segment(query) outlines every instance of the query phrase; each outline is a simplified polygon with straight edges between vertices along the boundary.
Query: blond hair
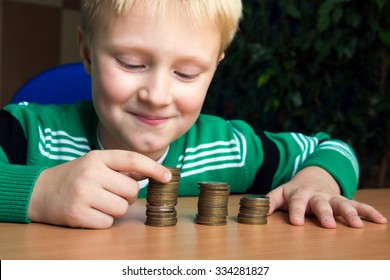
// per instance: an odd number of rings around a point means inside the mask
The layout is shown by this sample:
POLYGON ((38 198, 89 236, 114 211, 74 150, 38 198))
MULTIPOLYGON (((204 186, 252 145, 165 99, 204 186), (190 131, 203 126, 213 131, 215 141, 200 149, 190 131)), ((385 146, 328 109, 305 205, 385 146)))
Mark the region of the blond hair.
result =
POLYGON ((136 3, 142 3, 151 15, 160 17, 163 19, 167 17, 171 14, 179 11, 187 17, 194 25, 199 25, 206 21, 216 24, 220 30, 221 34, 221 51, 225 51, 233 39, 238 29, 238 25, 242 15, 242 5, 241 0, 82 0, 81 5, 82 27, 86 33, 87 37, 92 36, 94 22, 99 16, 101 12, 108 8, 113 10, 119 14, 128 14, 136 3))

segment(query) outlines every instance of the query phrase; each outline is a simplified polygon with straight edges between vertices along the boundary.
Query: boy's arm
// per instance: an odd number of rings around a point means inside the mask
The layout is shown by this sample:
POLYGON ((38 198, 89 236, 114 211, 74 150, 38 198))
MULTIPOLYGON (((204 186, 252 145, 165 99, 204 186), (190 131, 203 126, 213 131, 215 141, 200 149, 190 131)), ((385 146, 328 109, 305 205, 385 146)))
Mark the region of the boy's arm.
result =
POLYGON ((263 183, 269 181, 273 190, 269 194, 271 203, 269 215, 278 209, 289 211, 290 220, 293 225, 303 225, 305 214, 314 214, 319 220, 322 226, 326 228, 336 228, 335 216, 340 216, 344 218, 347 224, 353 227, 362 227, 363 223, 360 216, 364 216, 374 222, 381 223, 387 223, 386 219, 377 210, 370 206, 351 199, 357 188, 359 172, 359 166, 354 151, 344 142, 331 139, 326 133, 319 133, 312 137, 294 133, 273 133, 263 132, 259 134, 264 155, 262 164, 253 185, 249 191, 260 191, 263 183))
POLYGON ((342 141, 331 139, 328 134, 320 132, 313 136, 308 136, 298 133, 294 133, 270 134, 270 138, 275 140, 280 154, 280 160, 279 165, 274 177, 273 188, 282 184, 292 179, 297 173, 306 168, 312 166, 320 167, 328 172, 337 183, 342 195, 350 199, 356 191, 358 185, 359 173, 359 164, 355 153, 351 147, 342 141))
POLYGON ((252 186, 248 191, 259 193, 264 193, 281 185, 289 181, 301 170, 310 166, 317 166, 322 168, 328 172, 337 181, 342 195, 351 199, 357 188, 359 172, 359 165, 355 154, 352 148, 344 142, 331 139, 327 133, 318 133, 313 136, 307 136, 300 133, 272 133, 263 131, 259 131, 257 134, 261 144, 254 144, 253 147, 260 147, 253 152, 253 157, 248 160, 248 163, 256 161, 260 158, 260 168, 256 172, 252 186))
MULTIPOLYGON (((135 201, 138 191, 138 178, 151 177, 162 182, 168 182, 171 178, 171 173, 164 167, 148 157, 139 154, 121 150, 113 150, 93 151, 68 162, 62 163, 52 167, 48 166, 42 167, 46 163, 45 159, 38 164, 36 159, 40 157, 39 151, 31 152, 38 147, 38 121, 40 117, 35 113, 33 108, 12 106, 0 112, 0 221, 7 222, 20 222, 27 223, 31 221, 76 227, 95 228, 107 228, 111 226, 115 218, 123 215, 127 212, 129 204, 135 201), (28 158, 34 158, 34 163, 30 164, 28 158)), ((69 122, 69 117, 63 119, 69 122)))
POLYGON ((372 206, 349 199, 341 195, 338 184, 331 174, 322 168, 317 166, 308 166, 300 171, 289 181, 276 188, 268 194, 271 200, 269 214, 271 214, 278 209, 289 211, 290 222, 294 225, 304 225, 304 214, 312 214, 316 216, 324 228, 336 228, 335 216, 339 216, 343 218, 349 226, 359 228, 364 226, 361 216, 376 223, 387 223, 387 219, 378 211, 372 206))
POLYGON ((28 205, 33 187, 36 179, 39 175, 43 168, 35 166, 25 166, 26 156, 26 148, 27 144, 24 131, 17 119, 5 110, 1 110, 0 113, 0 197, 0 221, 5 222, 16 222, 27 223, 31 221, 28 218, 28 205))
POLYGON ((284 143, 290 148, 286 150, 281 149, 280 164, 274 180, 281 176, 285 178, 292 177, 288 180, 281 181, 274 190, 269 193, 271 201, 270 214, 277 209, 288 210, 292 225, 304 225, 304 214, 314 214, 319 220, 322 226, 326 228, 336 228, 335 216, 341 216, 349 226, 358 228, 365 226, 359 216, 363 216, 374 222, 386 224, 387 221, 376 209, 369 205, 351 200, 357 188, 359 173, 359 165, 355 154, 352 148, 342 141, 330 139, 326 133, 319 133, 312 137, 292 133, 284 139, 284 143))
MULTIPOLYGON (((16 165, 0 162, 0 222, 10 222, 29 223, 30 221, 28 217, 28 207, 33 187, 37 178, 43 169, 42 167, 16 165)), ((1 148, 0 153, 2 153, 1 148)))

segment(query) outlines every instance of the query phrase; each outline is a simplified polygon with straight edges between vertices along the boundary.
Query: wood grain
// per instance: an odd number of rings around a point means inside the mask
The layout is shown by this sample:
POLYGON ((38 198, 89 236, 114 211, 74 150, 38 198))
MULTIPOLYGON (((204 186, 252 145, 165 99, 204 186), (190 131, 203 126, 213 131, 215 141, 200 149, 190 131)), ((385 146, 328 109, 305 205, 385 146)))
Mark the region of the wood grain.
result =
MULTIPOLYGON (((111 229, 99 230, 73 229, 42 224, 22 224, 0 223, 0 259, 164 259, 168 260, 175 259, 187 260, 192 259, 276 259, 280 260, 323 259, 390 259, 390 233, 388 225, 379 225, 367 221, 362 229, 349 228, 340 220, 337 229, 322 229, 314 218, 307 218, 305 226, 293 226, 289 224, 287 214, 279 211, 268 218, 268 225, 248 225, 236 223, 240 196, 234 195, 229 198, 229 216, 227 225, 214 227, 195 224, 193 220, 197 211, 197 198, 180 197, 177 207, 179 221, 176 226, 163 228, 145 226, 145 199, 140 199, 130 207, 126 216, 116 221, 111 229)), ((382 212, 386 217, 390 219, 390 189, 358 190, 355 198, 374 206, 382 212)))

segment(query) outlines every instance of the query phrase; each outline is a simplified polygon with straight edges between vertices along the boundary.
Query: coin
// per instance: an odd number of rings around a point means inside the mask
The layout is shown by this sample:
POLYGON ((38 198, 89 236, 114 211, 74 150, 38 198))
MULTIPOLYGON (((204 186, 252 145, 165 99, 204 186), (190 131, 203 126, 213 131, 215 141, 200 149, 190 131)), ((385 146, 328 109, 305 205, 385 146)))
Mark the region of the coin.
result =
POLYGON ((227 208, 230 191, 230 187, 227 183, 223 182, 211 181, 207 181, 203 182, 198 183, 200 191, 198 198, 198 213, 196 214, 195 221, 198 224, 206 225, 211 226, 215 226, 226 225, 226 218, 228 214, 228 208, 227 208))
POLYGON ((177 204, 178 200, 178 189, 180 178, 180 169, 172 167, 166 167, 171 171, 172 175, 171 181, 167 183, 163 183, 156 180, 152 178, 149 178, 149 185, 148 185, 146 201, 147 201, 146 210, 146 215, 147 217, 145 223, 146 225, 159 227, 172 226, 176 225, 177 221, 177 212, 175 208, 177 204))
POLYGON ((269 197, 264 195, 258 195, 246 194, 241 197, 239 205, 239 212, 237 216, 237 222, 245 224, 267 224, 267 216, 269 209, 269 197))

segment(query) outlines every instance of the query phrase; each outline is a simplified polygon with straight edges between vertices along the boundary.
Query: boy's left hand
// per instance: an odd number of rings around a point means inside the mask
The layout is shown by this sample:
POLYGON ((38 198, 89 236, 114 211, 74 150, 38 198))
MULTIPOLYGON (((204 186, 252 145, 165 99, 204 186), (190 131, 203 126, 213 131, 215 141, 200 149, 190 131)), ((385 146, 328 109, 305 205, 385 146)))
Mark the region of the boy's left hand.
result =
POLYGON ((369 205, 345 198, 340 194, 340 190, 338 184, 330 174, 320 167, 312 166, 304 169, 299 172, 288 182, 278 187, 269 193, 270 201, 270 206, 269 215, 279 209, 288 211, 290 222, 294 225, 304 225, 305 214, 315 214, 324 228, 336 228, 335 216, 341 216, 350 227, 359 228, 364 226, 361 216, 373 222, 383 224, 387 223, 387 219, 376 209, 369 205))

